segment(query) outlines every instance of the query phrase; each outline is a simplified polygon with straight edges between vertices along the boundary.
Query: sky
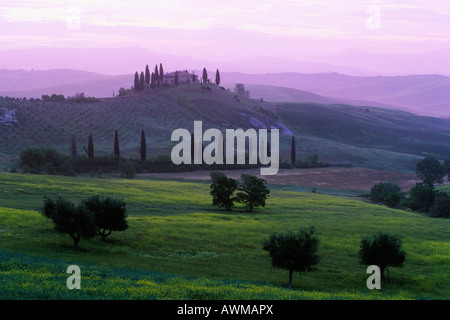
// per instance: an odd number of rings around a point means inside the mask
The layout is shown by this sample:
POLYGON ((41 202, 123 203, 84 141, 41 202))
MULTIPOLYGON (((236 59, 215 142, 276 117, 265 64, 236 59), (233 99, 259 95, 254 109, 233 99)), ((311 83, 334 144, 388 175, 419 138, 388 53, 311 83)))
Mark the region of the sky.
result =
POLYGON ((134 0, 82 1, 48 0, 44 1, 18 0, 0 0, 0 50, 32 48, 87 48, 138 47, 164 53, 231 62, 235 59, 247 59, 256 56, 281 57, 288 59, 302 60, 355 49, 374 53, 407 54, 450 48, 450 2, 446 0, 394 0, 327 0, 210 0, 206 1, 192 0, 134 0))

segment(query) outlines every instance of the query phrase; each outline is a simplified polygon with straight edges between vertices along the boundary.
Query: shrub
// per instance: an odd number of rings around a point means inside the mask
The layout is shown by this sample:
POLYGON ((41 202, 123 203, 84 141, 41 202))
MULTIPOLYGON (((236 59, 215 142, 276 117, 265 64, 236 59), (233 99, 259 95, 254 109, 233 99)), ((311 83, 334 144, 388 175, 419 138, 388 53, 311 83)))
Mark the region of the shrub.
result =
POLYGON ((330 163, 322 161, 319 161, 319 155, 315 154, 311 154, 305 158, 296 160, 295 165, 295 167, 300 168, 313 168, 326 167, 330 167, 331 165, 330 163))
POLYGON ((438 194, 433 205, 431 206, 430 211, 430 216, 435 217, 437 217, 450 218, 450 195, 449 195, 445 193, 442 193, 438 194))
POLYGON ((28 148, 21 152, 20 157, 21 161, 21 165, 25 173, 33 173, 37 174, 43 171, 47 172, 49 174, 67 174, 67 166, 70 166, 70 160, 69 156, 60 154, 53 148, 44 148, 32 146, 28 148))
POLYGON ((400 192, 393 192, 389 194, 384 201, 384 202, 388 207, 393 208, 397 208, 399 207, 401 202, 404 197, 402 193, 400 192))
POLYGON ((32 146, 21 152, 20 156, 21 164, 25 167, 27 167, 31 169, 38 169, 38 170, 44 165, 45 161, 45 155, 42 149, 43 148, 32 146))
POLYGON ((379 203, 383 203, 390 207, 397 207, 403 197, 400 186, 398 184, 390 182, 383 182, 375 185, 371 188, 370 194, 370 198, 372 202, 379 203))
POLYGON ((121 163, 120 167, 121 175, 127 179, 132 179, 135 177, 136 173, 136 169, 134 163, 131 161, 127 161, 123 163, 121 163))
POLYGON ((450 181, 450 159, 446 159, 448 160, 445 160, 444 164, 445 172, 447 175, 447 181, 450 181))

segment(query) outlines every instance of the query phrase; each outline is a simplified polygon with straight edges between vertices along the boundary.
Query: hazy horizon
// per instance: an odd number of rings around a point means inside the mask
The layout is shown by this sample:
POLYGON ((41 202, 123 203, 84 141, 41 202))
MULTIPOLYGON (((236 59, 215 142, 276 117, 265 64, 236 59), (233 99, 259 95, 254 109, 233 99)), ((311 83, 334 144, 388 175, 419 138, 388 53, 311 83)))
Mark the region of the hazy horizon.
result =
MULTIPOLYGON (((245 72, 258 73, 274 72, 277 66, 266 66, 271 61, 280 61, 279 71, 312 72, 327 71, 358 75, 383 75, 440 73, 450 75, 450 67, 437 67, 445 63, 450 49, 450 6, 443 0, 428 1, 426 5, 415 1, 335 1, 331 2, 298 0, 280 1, 269 0, 255 1, 228 1, 224 3, 213 0, 207 2, 174 0, 141 2, 137 1, 119 2, 60 1, 50 0, 37 2, 25 1, 4 1, 0 10, 0 52, 3 56, 0 62, 0 69, 41 69, 68 68, 96 72, 103 71, 95 67, 102 58, 101 49, 110 49, 129 48, 121 59, 133 59, 134 51, 139 50, 168 55, 185 59, 186 68, 199 68, 201 64, 216 66, 228 71, 238 71, 247 66, 245 72), (77 53, 91 49, 92 66, 79 62, 77 53), (26 51, 33 56, 43 52, 44 57, 50 52, 50 61, 28 58, 26 51), (51 54, 64 49, 64 56, 57 60, 51 54)), ((112 66, 107 74, 124 74, 118 66, 112 66)), ((141 56, 135 65, 158 63, 164 61, 146 61, 141 56)), ((172 68, 179 68, 175 62, 172 68)))

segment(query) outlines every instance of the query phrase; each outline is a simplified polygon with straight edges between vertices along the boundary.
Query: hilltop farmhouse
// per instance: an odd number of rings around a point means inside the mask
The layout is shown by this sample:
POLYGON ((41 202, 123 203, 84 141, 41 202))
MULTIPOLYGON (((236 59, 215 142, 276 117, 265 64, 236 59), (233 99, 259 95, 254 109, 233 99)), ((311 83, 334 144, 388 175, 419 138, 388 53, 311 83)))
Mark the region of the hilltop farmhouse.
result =
POLYGON ((197 82, 199 81, 198 76, 192 73, 192 74, 186 70, 184 71, 178 71, 164 74, 164 82, 170 84, 175 84, 175 73, 178 72, 178 83, 182 84, 186 84, 190 83, 197 82))

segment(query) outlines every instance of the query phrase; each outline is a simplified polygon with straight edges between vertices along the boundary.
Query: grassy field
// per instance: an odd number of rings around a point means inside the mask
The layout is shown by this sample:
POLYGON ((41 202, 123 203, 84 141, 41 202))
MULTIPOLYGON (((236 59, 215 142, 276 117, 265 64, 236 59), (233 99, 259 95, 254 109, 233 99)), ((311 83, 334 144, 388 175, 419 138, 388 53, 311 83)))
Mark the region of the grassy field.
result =
POLYGON ((11 174, 0 174, 0 298, 65 299, 69 298, 92 299, 446 299, 450 296, 448 267, 450 263, 449 220, 433 219, 417 213, 395 210, 351 198, 295 191, 272 190, 267 207, 251 213, 239 206, 229 213, 212 207, 208 184, 178 181, 99 179, 11 174), (71 237, 54 233, 51 222, 38 213, 44 196, 53 197, 60 196, 74 201, 78 201, 93 194, 107 195, 122 198, 127 202, 129 227, 128 231, 112 234, 104 244, 99 238, 81 241, 79 252, 73 251, 71 237), (272 268, 268 254, 262 250, 262 241, 272 233, 315 224, 320 241, 319 250, 321 260, 316 271, 302 275, 295 274, 293 290, 287 289, 288 271, 272 268), (378 231, 388 231, 402 235, 407 256, 404 268, 390 268, 391 280, 377 292, 366 289, 366 268, 357 262, 360 238, 378 231), (82 289, 71 293, 65 286, 67 275, 64 268, 72 264, 80 265, 82 274, 82 289))

